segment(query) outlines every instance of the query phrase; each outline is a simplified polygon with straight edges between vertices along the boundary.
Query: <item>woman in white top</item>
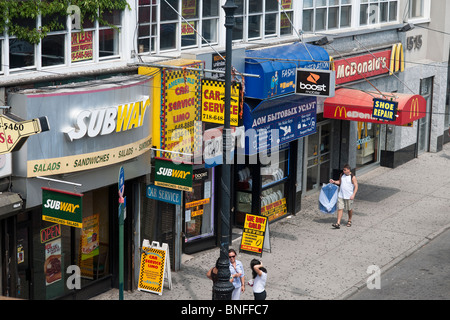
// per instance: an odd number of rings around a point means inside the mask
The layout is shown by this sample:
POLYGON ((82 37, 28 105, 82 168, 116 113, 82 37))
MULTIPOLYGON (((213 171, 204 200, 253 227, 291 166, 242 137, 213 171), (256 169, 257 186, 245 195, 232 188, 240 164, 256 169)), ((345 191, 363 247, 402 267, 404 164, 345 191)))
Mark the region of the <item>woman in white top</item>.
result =
POLYGON ((262 262, 256 259, 253 259, 250 264, 252 272, 253 278, 253 291, 255 300, 265 300, 266 298, 266 294, 265 287, 267 279, 267 271, 263 266, 262 262))

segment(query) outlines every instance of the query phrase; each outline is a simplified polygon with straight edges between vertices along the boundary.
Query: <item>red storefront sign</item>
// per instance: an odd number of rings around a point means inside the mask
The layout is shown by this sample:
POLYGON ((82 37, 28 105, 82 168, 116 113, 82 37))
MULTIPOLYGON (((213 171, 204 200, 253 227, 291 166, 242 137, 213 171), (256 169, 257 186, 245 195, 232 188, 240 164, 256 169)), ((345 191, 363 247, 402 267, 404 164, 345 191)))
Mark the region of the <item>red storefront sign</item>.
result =
POLYGON ((355 57, 351 57, 334 61, 336 76, 335 81, 336 85, 366 78, 391 72, 390 71, 390 63, 392 50, 387 50, 355 57))

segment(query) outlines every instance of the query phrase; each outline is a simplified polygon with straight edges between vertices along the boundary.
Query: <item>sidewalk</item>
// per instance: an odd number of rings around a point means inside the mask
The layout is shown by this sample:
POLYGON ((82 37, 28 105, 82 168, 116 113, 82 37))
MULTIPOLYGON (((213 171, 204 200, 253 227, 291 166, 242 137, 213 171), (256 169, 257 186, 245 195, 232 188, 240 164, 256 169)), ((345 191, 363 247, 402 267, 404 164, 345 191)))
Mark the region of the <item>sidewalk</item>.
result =
MULTIPOLYGON (((360 288, 365 287, 368 277, 367 268, 373 264, 381 268, 381 278, 384 271, 390 268, 445 230, 450 227, 450 144, 446 144, 440 153, 427 153, 395 169, 380 167, 366 174, 358 176, 359 191, 356 197, 352 227, 346 227, 346 212, 341 223, 341 229, 335 229, 330 225, 336 221, 336 215, 327 215, 318 211, 318 193, 304 197, 302 201, 301 211, 295 216, 288 217, 270 225, 271 252, 263 252, 262 260, 268 271, 268 279, 266 287, 268 300, 323 300, 344 299, 360 288)), ((216 248, 189 256, 184 256, 181 271, 172 272, 172 291, 165 286, 162 296, 138 291, 125 293, 124 300, 210 300, 212 283, 205 274, 214 264, 219 255, 219 249, 216 248)), ((251 278, 250 261, 254 256, 244 253, 238 253, 237 259, 242 261, 245 268, 247 281, 251 278)), ((118 300, 118 290, 114 289, 92 299, 94 300, 118 300)), ((241 295, 241 299, 253 300, 252 288, 246 285, 246 292, 241 295)), ((238 251, 241 238, 237 238, 230 246, 238 251)))

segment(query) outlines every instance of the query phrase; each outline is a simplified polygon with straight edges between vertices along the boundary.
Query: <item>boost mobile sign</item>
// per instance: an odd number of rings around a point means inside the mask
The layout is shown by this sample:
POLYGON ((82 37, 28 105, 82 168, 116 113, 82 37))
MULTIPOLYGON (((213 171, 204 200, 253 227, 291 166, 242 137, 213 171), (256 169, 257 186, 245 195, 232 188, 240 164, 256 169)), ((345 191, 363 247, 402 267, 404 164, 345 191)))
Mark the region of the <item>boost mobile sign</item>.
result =
POLYGON ((335 92, 335 74, 333 70, 329 70, 302 69, 300 68, 296 70, 296 83, 295 92, 296 94, 313 96, 328 97, 333 97, 335 92))

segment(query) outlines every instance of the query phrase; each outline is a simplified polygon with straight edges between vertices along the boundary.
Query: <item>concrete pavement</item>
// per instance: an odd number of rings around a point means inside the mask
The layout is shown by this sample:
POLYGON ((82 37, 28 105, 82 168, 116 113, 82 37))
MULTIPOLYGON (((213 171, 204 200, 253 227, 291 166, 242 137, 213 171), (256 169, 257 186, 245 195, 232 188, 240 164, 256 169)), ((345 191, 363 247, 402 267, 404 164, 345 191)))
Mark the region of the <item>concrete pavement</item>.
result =
MULTIPOLYGON (((330 225, 336 221, 336 215, 327 215, 318 211, 318 193, 307 196, 302 199, 302 209, 297 215, 286 218, 270 225, 271 252, 263 252, 262 260, 268 271, 268 279, 266 287, 268 300, 336 300, 345 299, 360 288, 364 287, 370 275, 366 272, 369 266, 376 265, 381 269, 381 274, 396 264, 439 234, 450 227, 450 144, 446 144, 440 153, 426 153, 411 161, 395 169, 380 167, 358 177, 359 189, 354 205, 353 226, 349 228, 345 226, 348 215, 344 213, 341 229, 335 229, 330 225)), ((210 300, 212 284, 205 274, 214 264, 219 255, 219 249, 215 248, 188 256, 184 256, 181 271, 172 272, 172 291, 165 287, 162 296, 138 291, 125 293, 124 300, 210 300)), ((237 258, 244 264, 247 282, 251 277, 250 261, 254 256, 239 252, 237 258)), ((118 290, 113 289, 92 299, 95 300, 118 300, 118 290)), ((248 286, 241 299, 253 300, 252 288, 248 286)), ((230 246, 238 251, 240 240, 239 236, 230 246)))

